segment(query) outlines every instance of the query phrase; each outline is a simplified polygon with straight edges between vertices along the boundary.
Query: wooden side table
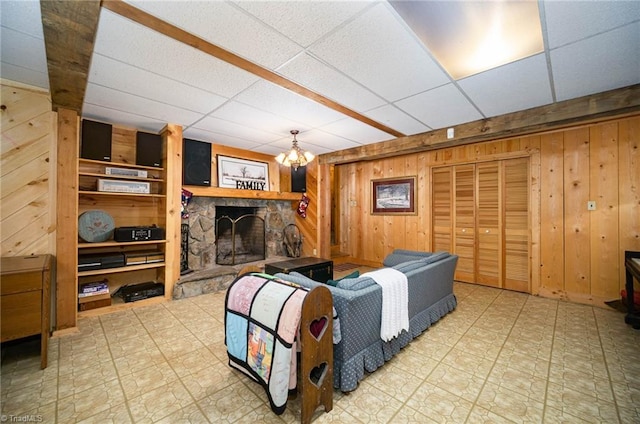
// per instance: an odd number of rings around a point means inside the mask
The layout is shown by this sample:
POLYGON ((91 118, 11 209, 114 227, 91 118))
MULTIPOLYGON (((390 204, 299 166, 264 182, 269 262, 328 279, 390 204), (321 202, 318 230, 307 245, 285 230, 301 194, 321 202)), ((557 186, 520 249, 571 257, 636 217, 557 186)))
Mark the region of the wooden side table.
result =
POLYGON ((272 275, 279 273, 283 273, 298 272, 318 282, 326 283, 329 279, 333 279, 333 261, 326 259, 311 257, 304 257, 273 263, 269 263, 265 264, 265 273, 272 275))
POLYGON ((41 334, 41 369, 46 368, 49 333, 50 309, 50 290, 53 255, 39 255, 1 258, 0 283, 1 306, 0 319, 0 341, 3 342, 41 334))

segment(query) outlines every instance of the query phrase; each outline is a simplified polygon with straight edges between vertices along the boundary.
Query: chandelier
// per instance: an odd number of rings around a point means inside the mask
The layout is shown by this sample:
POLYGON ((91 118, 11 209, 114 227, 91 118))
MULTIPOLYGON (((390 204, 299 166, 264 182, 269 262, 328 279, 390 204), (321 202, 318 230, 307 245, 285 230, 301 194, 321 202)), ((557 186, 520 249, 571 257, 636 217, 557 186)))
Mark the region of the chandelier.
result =
POLYGON ((312 153, 304 151, 298 146, 298 142, 296 136, 300 132, 297 130, 292 130, 289 132, 293 135, 292 148, 287 152, 280 153, 275 159, 279 164, 291 167, 296 170, 301 166, 305 166, 314 159, 314 155, 312 153))

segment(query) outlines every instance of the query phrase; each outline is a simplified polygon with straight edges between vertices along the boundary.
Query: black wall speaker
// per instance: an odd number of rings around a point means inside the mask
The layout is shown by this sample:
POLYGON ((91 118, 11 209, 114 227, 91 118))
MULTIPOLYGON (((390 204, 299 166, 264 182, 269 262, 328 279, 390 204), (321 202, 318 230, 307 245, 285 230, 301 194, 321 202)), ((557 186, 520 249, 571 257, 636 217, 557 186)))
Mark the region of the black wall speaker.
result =
POLYGON ((212 156, 210 143, 187 139, 183 139, 183 184, 188 185, 211 186, 211 162, 212 156))
POLYGON ((111 161, 112 133, 112 125, 88 120, 82 120, 81 133, 81 150, 80 154, 81 158, 105 161, 111 161))
POLYGON ((291 171, 291 192, 306 192, 306 166, 299 166, 296 171, 292 166, 291 171))
POLYGON ((139 165, 155 167, 162 167, 162 156, 163 154, 162 139, 161 135, 142 132, 137 132, 136 137, 136 164, 139 165))

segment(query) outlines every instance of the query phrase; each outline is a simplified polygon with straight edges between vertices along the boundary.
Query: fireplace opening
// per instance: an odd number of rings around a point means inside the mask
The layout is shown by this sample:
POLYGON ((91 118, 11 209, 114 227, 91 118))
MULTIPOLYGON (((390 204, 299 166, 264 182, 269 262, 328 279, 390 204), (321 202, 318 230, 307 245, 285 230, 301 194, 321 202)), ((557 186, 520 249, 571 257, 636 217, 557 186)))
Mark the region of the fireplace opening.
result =
POLYGON ((258 215, 258 208, 252 207, 216 206, 216 263, 220 265, 233 265, 263 260, 265 259, 265 220, 258 215))

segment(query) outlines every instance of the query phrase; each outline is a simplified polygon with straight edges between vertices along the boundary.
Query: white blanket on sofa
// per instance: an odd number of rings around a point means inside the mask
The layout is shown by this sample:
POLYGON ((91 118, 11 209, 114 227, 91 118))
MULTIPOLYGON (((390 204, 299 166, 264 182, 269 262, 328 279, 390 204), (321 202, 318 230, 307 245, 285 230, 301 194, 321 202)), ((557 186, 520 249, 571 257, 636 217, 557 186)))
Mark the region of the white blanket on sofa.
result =
POLYGON ((388 341, 398 336, 404 330, 409 330, 408 304, 408 281, 405 274, 393 268, 384 268, 366 273, 360 277, 370 277, 382 288, 382 304, 380 336, 384 341, 388 341))

